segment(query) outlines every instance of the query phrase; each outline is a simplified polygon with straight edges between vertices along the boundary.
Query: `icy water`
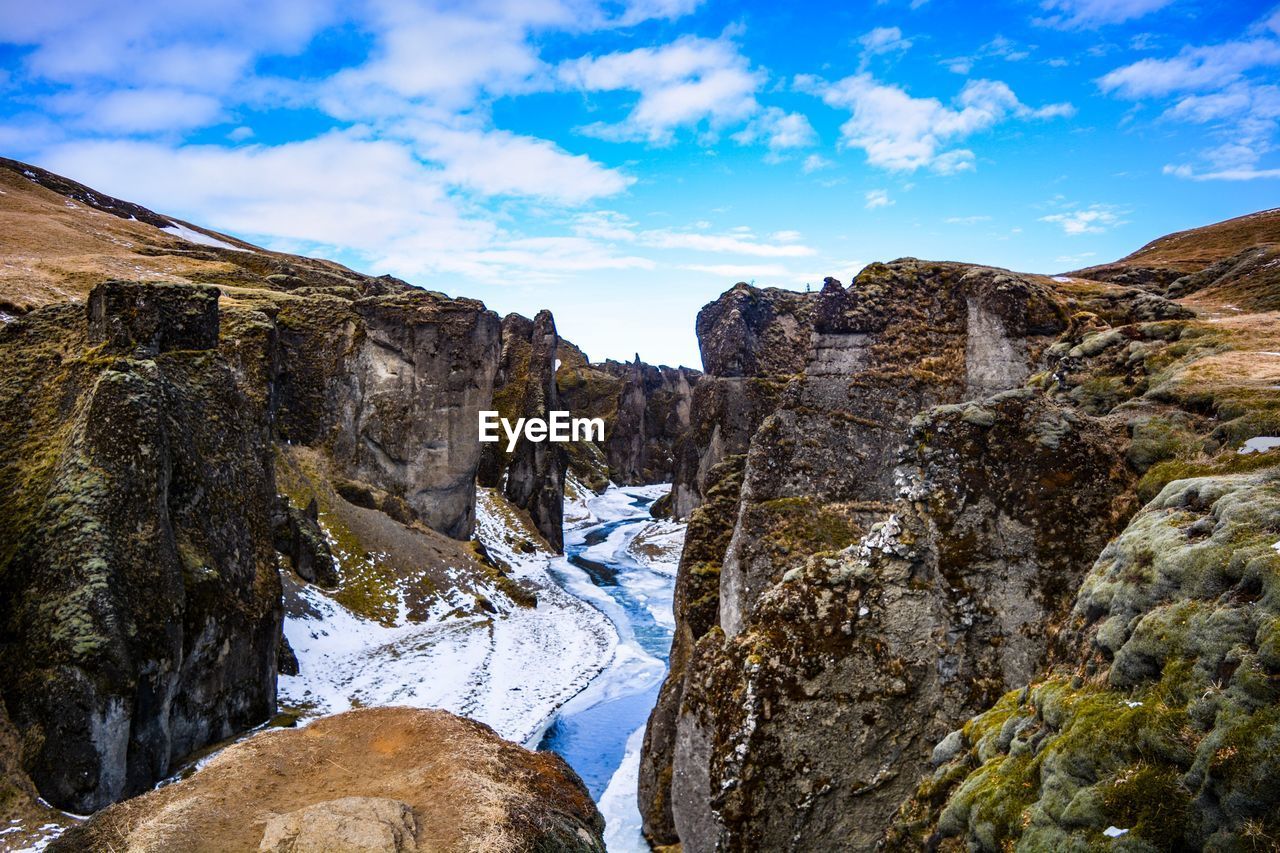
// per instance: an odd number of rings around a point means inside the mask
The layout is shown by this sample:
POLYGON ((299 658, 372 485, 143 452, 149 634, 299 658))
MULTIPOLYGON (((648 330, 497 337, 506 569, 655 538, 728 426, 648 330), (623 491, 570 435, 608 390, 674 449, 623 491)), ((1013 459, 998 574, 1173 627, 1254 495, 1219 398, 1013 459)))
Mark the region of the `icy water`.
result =
POLYGON ((587 503, 595 520, 577 528, 566 528, 565 557, 552 563, 551 572, 568 591, 599 608, 613 623, 619 635, 618 651, 612 663, 586 689, 560 710, 539 741, 538 748, 552 750, 563 756, 585 782, 607 820, 606 842, 611 853, 648 850, 641 836, 635 789, 643 729, 665 674, 673 630, 672 603, 676 553, 670 561, 641 563, 629 550, 632 540, 650 523, 649 506, 667 487, 614 488, 587 503))

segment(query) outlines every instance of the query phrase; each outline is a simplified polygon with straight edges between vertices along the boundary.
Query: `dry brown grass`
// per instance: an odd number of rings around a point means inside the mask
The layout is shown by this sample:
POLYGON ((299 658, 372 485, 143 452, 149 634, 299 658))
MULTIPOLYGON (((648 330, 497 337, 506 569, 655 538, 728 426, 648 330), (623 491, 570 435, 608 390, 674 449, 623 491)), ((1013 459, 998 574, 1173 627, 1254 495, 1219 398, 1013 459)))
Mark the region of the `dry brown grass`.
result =
POLYGON ((1190 272, 1201 269, 1213 262, 1233 256, 1250 247, 1268 243, 1280 242, 1280 208, 1258 212, 1202 227, 1175 233, 1158 238, 1116 263, 1134 266, 1171 268, 1190 272))
POLYGON ((419 826, 418 849, 438 851, 512 851, 522 849, 521 816, 551 809, 590 821, 594 808, 586 791, 572 781, 560 759, 547 753, 533 753, 502 740, 481 724, 440 711, 399 708, 371 708, 323 718, 302 729, 267 731, 227 748, 189 779, 116 805, 98 816, 88 830, 72 840, 90 850, 175 851, 202 853, 256 850, 267 819, 325 801, 350 796, 390 798, 412 806, 419 826))

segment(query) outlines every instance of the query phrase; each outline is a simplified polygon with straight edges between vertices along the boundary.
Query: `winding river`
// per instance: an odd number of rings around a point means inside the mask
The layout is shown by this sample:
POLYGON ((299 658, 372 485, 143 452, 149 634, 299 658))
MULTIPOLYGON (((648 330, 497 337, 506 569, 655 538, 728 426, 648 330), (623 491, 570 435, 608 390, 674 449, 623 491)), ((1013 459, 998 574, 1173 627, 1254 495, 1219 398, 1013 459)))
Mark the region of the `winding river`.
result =
POLYGON ((673 632, 672 597, 683 527, 671 524, 654 525, 648 509, 653 500, 667 491, 667 486, 613 488, 587 501, 588 519, 565 529, 565 556, 552 562, 551 573, 567 591, 598 608, 612 621, 620 639, 613 662, 578 695, 560 709, 534 745, 560 753, 584 780, 607 822, 606 841, 610 852, 649 851, 640 833, 640 818, 636 801, 636 783, 643 730, 665 672, 673 632))

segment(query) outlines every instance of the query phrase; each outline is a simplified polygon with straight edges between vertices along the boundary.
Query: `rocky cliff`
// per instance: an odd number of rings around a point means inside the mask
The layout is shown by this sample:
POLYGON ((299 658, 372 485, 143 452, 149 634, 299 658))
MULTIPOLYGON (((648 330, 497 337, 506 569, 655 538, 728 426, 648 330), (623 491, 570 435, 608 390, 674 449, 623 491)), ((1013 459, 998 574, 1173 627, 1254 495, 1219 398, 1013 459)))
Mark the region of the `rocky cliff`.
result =
MULTIPOLYGON (((682 479, 688 504, 722 490, 693 515, 677 585, 677 630, 671 670, 647 729, 640 787, 646 833, 657 843, 682 842, 684 850, 871 849, 894 823, 888 847, 910 842, 933 847, 954 837, 976 849, 1001 849, 1029 823, 1072 834, 1060 809, 1049 818, 1027 805, 1047 778, 1021 747, 960 724, 993 705, 1024 720, 1040 711, 1036 700, 999 698, 1073 660, 1084 677, 1096 679, 1085 660, 1099 609, 1078 599, 1139 506, 1186 473, 1275 464, 1271 458, 1236 453, 1242 440, 1275 432, 1274 399, 1258 401, 1276 367, 1260 354, 1278 334, 1273 315, 1223 316, 1204 288, 1183 306, 1146 284, 1028 276, 984 268, 906 260, 868 267, 847 290, 830 280, 819 294, 784 294, 737 286, 700 314, 699 335, 709 376, 699 384, 682 479), (748 377, 776 386, 754 428, 749 417, 730 429, 725 415, 751 407, 698 405, 706 390, 739 395, 748 377), (741 475, 703 463, 742 455, 741 475)), ((1257 819, 1266 790, 1251 792, 1183 840, 1188 845, 1257 819)), ((1157 600, 1150 597, 1107 624, 1132 626, 1157 600)), ((1245 605, 1260 650, 1266 614, 1245 605)), ((1029 850, 1064 836, 1025 835, 1029 850)), ((1267 293, 1266 281, 1245 274, 1244 288, 1267 293)), ((1203 810, 1210 795, 1187 788, 1203 810)))
POLYGON ((270 398, 248 384, 219 349, 218 290, 205 286, 110 283, 94 289, 88 304, 43 309, 0 328, 0 352, 7 366, 0 390, 5 422, 0 449, 0 555, 3 698, 21 738, 23 765, 45 798, 63 808, 85 813, 146 789, 191 751, 268 718, 275 710, 276 652, 282 613, 271 522, 277 494, 272 477, 270 398))
MULTIPOLYGON (((513 425, 521 418, 547 418, 549 412, 561 408, 558 398, 556 375, 560 342, 551 312, 542 310, 533 320, 512 313, 502 320, 502 349, 493 398, 493 408, 513 425)), ((538 530, 557 551, 563 550, 563 494, 569 456, 563 445, 546 442, 530 442, 521 435, 513 451, 508 451, 506 434, 499 430, 499 442, 484 444, 478 478, 481 485, 503 490, 513 504, 528 511, 538 530)))
MULTIPOLYGON (((275 253, 181 223, 31 166, 3 161, 0 252, 11 259, 0 276, 3 428, 0 432, 0 690, 20 748, 18 764, 48 802, 82 813, 147 789, 193 751, 269 719, 276 709, 276 667, 297 665, 281 638, 281 567, 290 590, 312 581, 356 614, 381 622, 424 619, 441 608, 463 616, 534 604, 534 596, 468 540, 475 520, 478 410, 490 407, 502 349, 500 320, 481 304, 354 272, 333 263, 275 253), (111 281, 112 270, 128 271, 129 281, 111 281)), ((27 790, 25 777, 4 780, 15 791, 27 790)))
POLYGON ((570 344, 563 348, 556 378, 560 399, 577 415, 605 420, 605 440, 590 447, 571 448, 575 472, 584 484, 600 490, 609 480, 626 486, 670 482, 674 479, 677 445, 689 427, 692 396, 702 373, 689 368, 648 365, 637 356, 633 362, 590 362, 579 349, 570 344))

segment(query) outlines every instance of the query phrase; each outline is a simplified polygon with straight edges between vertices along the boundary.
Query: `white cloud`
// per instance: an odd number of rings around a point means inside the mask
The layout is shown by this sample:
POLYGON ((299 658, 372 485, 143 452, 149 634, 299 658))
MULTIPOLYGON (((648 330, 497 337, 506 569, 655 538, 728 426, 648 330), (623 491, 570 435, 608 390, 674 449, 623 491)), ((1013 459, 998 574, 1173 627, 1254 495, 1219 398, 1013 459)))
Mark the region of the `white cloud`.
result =
POLYGON ((1168 6, 1174 0, 1045 0, 1040 4, 1046 13, 1046 17, 1035 19, 1035 23, 1067 29, 1095 28, 1107 24, 1115 24, 1139 18, 1168 6))
POLYGON ((894 171, 914 171, 924 167, 944 175, 973 168, 974 155, 969 149, 949 147, 954 143, 1011 118, 1029 119, 1071 116, 1075 110, 1068 104, 1053 104, 1036 109, 1023 105, 1007 85, 999 81, 973 80, 966 83, 950 108, 935 98, 915 98, 899 87, 880 83, 868 74, 858 74, 833 83, 809 76, 797 77, 796 88, 820 96, 830 106, 852 110, 852 117, 842 127, 842 145, 864 149, 869 164, 894 171))
POLYGON ((895 203, 889 196, 887 190, 881 189, 875 189, 866 192, 864 196, 865 202, 865 208, 869 210, 891 206, 895 203))
POLYGON ((634 178, 602 166, 584 155, 571 155, 549 141, 498 130, 459 130, 432 124, 400 126, 415 141, 422 157, 443 165, 443 178, 451 184, 476 190, 485 195, 518 195, 569 204, 579 204, 595 198, 617 194, 634 182, 634 178))
POLYGON ((1094 204, 1087 208, 1063 212, 1040 217, 1040 221, 1056 224, 1068 235, 1099 234, 1124 223, 1121 217, 1123 212, 1109 205, 1094 204))
POLYGON ((440 171, 424 167, 407 143, 368 139, 348 130, 279 146, 247 145, 235 148, 204 145, 173 148, 156 143, 135 141, 80 142, 54 147, 43 159, 45 165, 110 193, 135 199, 152 207, 287 251, 328 254, 350 250, 376 271, 389 271, 408 278, 446 273, 490 281, 554 282, 558 276, 594 269, 649 268, 652 260, 613 252, 608 246, 584 236, 533 238, 504 231, 488 216, 455 196, 440 171))
POLYGON ((817 154, 812 154, 804 159, 802 166, 802 170, 806 175, 833 166, 833 162, 817 154))
POLYGON ((860 37, 857 42, 863 47, 860 66, 864 70, 874 57, 884 55, 904 52, 911 47, 912 41, 903 37, 901 29, 897 27, 877 27, 860 37))
POLYGON ((721 279, 737 281, 750 281, 763 277, 774 279, 790 279, 794 274, 784 266, 773 264, 689 264, 680 266, 683 269, 703 273, 721 279))
POLYGON ((46 103, 54 111, 71 116, 77 124, 89 127, 100 133, 147 133, 172 130, 187 130, 206 126, 222 119, 223 109, 219 100, 209 95, 170 88, 146 88, 142 89, 121 89, 98 95, 68 93, 53 97, 46 103))
POLYGON ((636 223, 628 217, 616 211, 599 210, 575 216, 571 228, 576 235, 611 241, 634 242, 637 238, 636 223))
POLYGON ((327 0, 200 0, 175 4, 156 0, 139 0, 125 4, 95 0, 70 0, 54 3, 5 3, 4 8, 4 41, 33 47, 22 63, 30 74, 67 83, 106 78, 116 83, 144 83, 162 80, 170 85, 206 91, 224 90, 241 77, 255 56, 266 54, 288 54, 301 49, 320 28, 339 19, 336 4, 327 0))
POLYGON ((953 217, 948 217, 943 221, 948 224, 973 225, 992 220, 990 216, 980 215, 971 215, 973 216, 953 217))
POLYGON ((706 234, 666 229, 642 231, 638 238, 644 245, 665 249, 678 249, 716 253, 729 253, 753 257, 801 257, 815 254, 815 250, 807 246, 790 241, 762 242, 749 235, 749 230, 726 234, 706 234))
POLYGON ((636 91, 640 97, 626 118, 619 123, 596 123, 580 129, 586 134, 616 141, 643 141, 659 145, 671 144, 678 128, 695 128, 704 125, 712 132, 752 116, 760 108, 754 96, 764 79, 730 41, 687 36, 660 48, 643 48, 600 56, 586 56, 560 65, 557 76, 566 85, 589 92, 614 91, 636 91))
POLYGON ((1030 50, 1020 46, 1014 41, 1002 35, 996 35, 971 55, 954 57, 950 59, 943 60, 942 64, 954 73, 968 75, 979 60, 991 58, 998 58, 1008 62, 1022 61, 1030 56, 1030 50))
POLYGON ((641 230, 631 218, 615 211, 600 210, 577 215, 573 220, 572 229, 577 235, 615 242, 626 242, 649 248, 717 254, 735 254, 747 257, 780 258, 809 256, 815 254, 814 249, 802 243, 803 236, 799 231, 785 230, 772 233, 767 240, 758 239, 749 226, 737 226, 724 233, 706 233, 710 226, 708 221, 695 222, 692 230, 669 228, 641 230))
POLYGON ((1226 181, 1245 181, 1280 178, 1280 168, 1263 169, 1245 168, 1238 168, 1204 172, 1197 172, 1188 164, 1180 165, 1166 165, 1163 169, 1163 174, 1170 175, 1195 181, 1221 180, 1226 181))
POLYGON ((801 113, 789 113, 777 107, 768 107, 742 130, 732 136, 734 141, 745 145, 762 142, 773 152, 812 146, 816 141, 816 133, 807 118, 801 113))
MULTIPOLYGON (((1185 163, 1165 166, 1164 174, 1195 180, 1218 180, 1241 181, 1275 177, 1277 170, 1259 167, 1260 160, 1276 149, 1276 139, 1280 126, 1280 87, 1275 86, 1270 69, 1280 64, 1280 41, 1263 37, 1204 46, 1186 46, 1173 57, 1145 59, 1114 70, 1097 81, 1104 92, 1132 100, 1165 99, 1166 107, 1160 115, 1162 121, 1202 125, 1211 144, 1196 153, 1200 164, 1185 163)), ((1248 30, 1255 35, 1269 30, 1274 19, 1265 19, 1248 30)))
POLYGON ((1131 99, 1216 89, 1239 80, 1243 73, 1255 68, 1280 64, 1280 43, 1267 40, 1253 40, 1202 47, 1185 47, 1177 56, 1166 59, 1148 58, 1114 70, 1100 78, 1099 85, 1104 92, 1131 99))

